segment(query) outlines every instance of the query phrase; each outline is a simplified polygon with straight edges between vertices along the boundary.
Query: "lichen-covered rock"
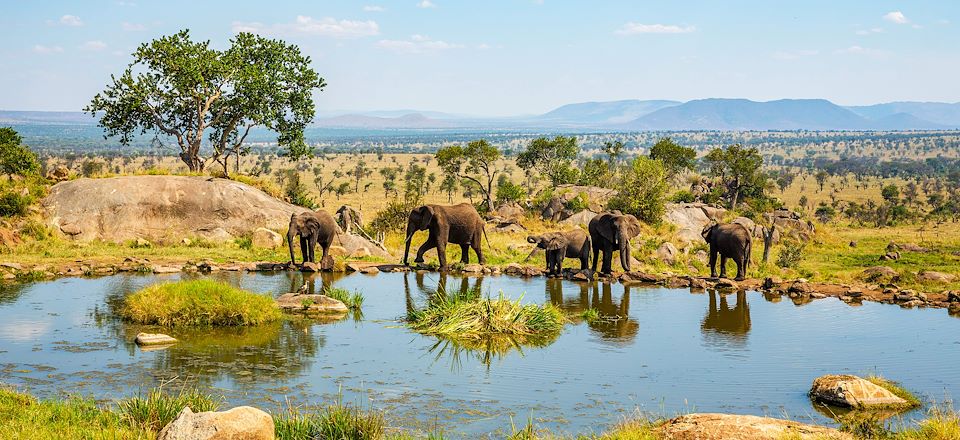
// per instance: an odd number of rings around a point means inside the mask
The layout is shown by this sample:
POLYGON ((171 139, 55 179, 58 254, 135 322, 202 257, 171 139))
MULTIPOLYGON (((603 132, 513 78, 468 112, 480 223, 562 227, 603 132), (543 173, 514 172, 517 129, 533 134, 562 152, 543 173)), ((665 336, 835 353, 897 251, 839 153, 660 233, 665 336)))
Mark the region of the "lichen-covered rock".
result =
POLYGON ((924 281, 945 283, 952 282, 956 279, 956 275, 941 272, 933 271, 921 271, 918 275, 919 279, 924 281))
POLYGON ((678 229, 675 236, 684 244, 703 242, 701 234, 704 227, 712 221, 720 221, 726 210, 702 203, 666 203, 663 219, 664 221, 675 225, 678 229))
POLYGON ((811 397, 821 402, 839 406, 855 408, 886 407, 901 407, 908 406, 908 402, 882 387, 864 379, 853 375, 825 375, 815 379, 810 391, 811 397))
POLYGON ((654 255, 659 260, 669 265, 672 265, 676 263, 679 254, 679 250, 670 242, 665 242, 659 246, 654 255))
POLYGON ((253 231, 252 238, 252 245, 257 248, 272 249, 279 247, 283 244, 283 237, 278 233, 269 229, 260 227, 253 231))
POLYGON ((161 430, 156 439, 161 440, 273 440, 275 427, 272 417, 264 411, 248 406, 243 406, 220 412, 215 411, 195 413, 188 407, 184 408, 177 417, 161 430))
POLYGON ((830 428, 785 420, 758 416, 706 413, 696 413, 677 417, 668 421, 656 429, 664 440, 778 440, 786 438, 808 440, 854 440, 853 436, 830 428))
POLYGON ((343 314, 348 311, 348 307, 342 302, 324 295, 318 294, 301 294, 294 292, 284 294, 276 299, 278 306, 284 311, 327 314, 343 314))
POLYGON ((137 334, 135 341, 136 345, 145 346, 168 345, 178 343, 177 339, 165 334, 153 334, 141 332, 137 334))
POLYGON ((888 266, 874 266, 864 270, 860 275, 862 279, 872 282, 883 281, 889 281, 899 276, 896 270, 888 266))

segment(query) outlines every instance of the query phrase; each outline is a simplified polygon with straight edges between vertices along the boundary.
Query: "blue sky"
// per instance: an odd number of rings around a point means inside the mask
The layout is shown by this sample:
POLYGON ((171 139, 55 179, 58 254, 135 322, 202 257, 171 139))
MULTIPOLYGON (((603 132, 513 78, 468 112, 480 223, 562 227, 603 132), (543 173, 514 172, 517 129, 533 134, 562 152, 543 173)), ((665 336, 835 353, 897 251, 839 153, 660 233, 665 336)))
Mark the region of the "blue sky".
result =
POLYGON ((35 110, 78 110, 128 63, 137 44, 184 28, 222 48, 236 31, 252 31, 298 43, 330 86, 316 98, 318 110, 421 109, 490 116, 539 113, 570 102, 628 99, 663 99, 686 100, 710 97, 737 97, 761 100, 784 98, 826 98, 846 106, 899 100, 960 102, 960 1, 614 1, 503 0, 299 1, 104 0, 100 1, 27 1, 7 3, 0 19, 0 109, 35 110))

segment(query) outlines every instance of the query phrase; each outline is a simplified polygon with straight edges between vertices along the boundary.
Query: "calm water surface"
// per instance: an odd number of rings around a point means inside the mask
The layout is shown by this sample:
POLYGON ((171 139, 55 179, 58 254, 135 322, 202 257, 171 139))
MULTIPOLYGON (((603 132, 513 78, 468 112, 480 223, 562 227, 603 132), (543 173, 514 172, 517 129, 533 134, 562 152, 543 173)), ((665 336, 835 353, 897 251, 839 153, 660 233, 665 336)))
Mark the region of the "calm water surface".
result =
MULTIPOLYGON (((77 392, 104 400, 126 397, 164 382, 198 384, 226 397, 228 405, 251 404, 268 410, 327 402, 340 396, 345 402, 386 410, 391 425, 429 429, 440 424, 448 434, 471 436, 494 433, 532 418, 539 426, 569 433, 598 431, 637 411, 666 415, 694 411, 745 413, 831 423, 805 396, 813 378, 826 373, 880 374, 901 381, 928 401, 943 402, 960 393, 960 321, 941 310, 905 310, 895 306, 869 303, 854 307, 831 298, 799 305, 753 292, 727 294, 671 289, 507 277, 462 278, 431 273, 383 273, 376 275, 325 275, 305 280, 315 289, 328 285, 364 292, 363 313, 331 324, 299 319, 248 329, 189 330, 134 326, 116 320, 113 312, 122 297, 148 284, 181 277, 124 275, 92 279, 69 278, 32 284, 0 287, 0 381, 45 397, 77 392), (409 307, 419 307, 439 288, 448 292, 478 286, 485 292, 557 305, 571 313, 595 307, 607 318, 595 323, 570 323, 559 338, 543 347, 462 346, 409 332, 400 321, 409 307), (182 342, 168 349, 144 352, 131 341, 143 330, 167 332, 182 342)), ((211 275, 251 290, 277 295, 297 288, 305 281, 299 273, 257 274, 223 273, 211 275)))

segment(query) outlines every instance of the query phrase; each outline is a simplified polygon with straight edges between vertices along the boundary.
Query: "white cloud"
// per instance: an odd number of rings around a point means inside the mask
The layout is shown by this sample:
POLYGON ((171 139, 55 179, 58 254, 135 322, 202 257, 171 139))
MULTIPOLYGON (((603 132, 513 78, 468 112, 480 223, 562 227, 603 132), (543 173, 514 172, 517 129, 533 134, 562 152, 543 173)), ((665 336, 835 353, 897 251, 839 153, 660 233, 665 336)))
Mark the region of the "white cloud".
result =
POLYGON ((876 27, 875 28, 859 30, 855 33, 858 35, 868 35, 882 33, 885 31, 882 28, 876 27))
POLYGON ((46 46, 37 44, 33 46, 32 51, 36 53, 43 54, 59 53, 63 52, 63 48, 59 46, 46 46))
POLYGON ((492 48, 489 44, 483 43, 479 44, 475 47, 479 50, 488 50, 492 48))
POLYGON ((56 21, 48 20, 45 22, 49 25, 56 25, 63 26, 76 27, 83 26, 84 24, 80 17, 73 15, 64 15, 56 21))
POLYGON ((421 0, 417 5, 417 7, 422 8, 435 8, 437 5, 430 0, 421 0))
POLYGON ((815 56, 819 54, 819 50, 800 50, 796 51, 778 51, 774 52, 773 57, 779 60, 794 60, 805 57, 815 56))
POLYGON ((232 22, 232 32, 248 32, 262 34, 295 34, 321 36, 337 38, 354 38, 379 35, 379 26, 375 21, 345 20, 339 20, 329 17, 315 19, 309 16, 297 16, 293 23, 281 23, 270 25, 266 25, 256 22, 232 22))
POLYGON ((420 35, 412 35, 409 40, 380 40, 377 44, 378 47, 398 53, 405 53, 416 54, 454 49, 464 48, 465 46, 461 44, 450 43, 439 40, 433 40, 426 36, 420 35))
POLYGON ((879 58, 887 55, 888 53, 882 50, 867 48, 858 45, 854 45, 847 48, 838 50, 834 53, 845 55, 854 55, 874 57, 879 58))
POLYGON ((121 25, 122 30, 130 32, 137 31, 142 31, 146 30, 146 26, 139 23, 135 23, 123 22, 121 25))
POLYGON ((632 22, 628 22, 615 32, 620 35, 651 34, 671 34, 690 33, 695 31, 695 26, 689 26, 668 25, 660 24, 643 24, 632 22))
POLYGON ((900 11, 893 11, 884 15, 882 19, 898 24, 907 24, 911 21, 900 11))
POLYGON ((363 7, 363 10, 367 12, 383 12, 386 10, 384 7, 377 5, 367 5, 363 7))
POLYGON ((88 51, 100 51, 106 48, 107 44, 102 41, 98 40, 92 40, 84 43, 80 46, 80 49, 88 51))

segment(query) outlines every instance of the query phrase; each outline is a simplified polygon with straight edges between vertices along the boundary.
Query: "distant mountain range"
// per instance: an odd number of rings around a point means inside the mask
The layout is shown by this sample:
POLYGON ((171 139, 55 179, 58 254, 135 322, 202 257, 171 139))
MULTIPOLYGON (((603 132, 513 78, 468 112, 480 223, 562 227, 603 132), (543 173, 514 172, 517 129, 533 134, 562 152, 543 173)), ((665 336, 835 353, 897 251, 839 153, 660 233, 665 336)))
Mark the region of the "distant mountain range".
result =
MULTIPOLYGON (((313 126, 324 128, 395 129, 566 129, 625 131, 670 130, 924 130, 960 128, 960 103, 916 102, 895 102, 864 106, 843 107, 822 99, 786 99, 762 102, 740 99, 711 98, 683 102, 664 100, 627 100, 568 104, 539 115, 492 118, 412 110, 392 110, 357 112, 322 111, 313 126)), ((0 111, 0 124, 92 124, 96 121, 88 115, 78 112, 40 112, 0 111)))

